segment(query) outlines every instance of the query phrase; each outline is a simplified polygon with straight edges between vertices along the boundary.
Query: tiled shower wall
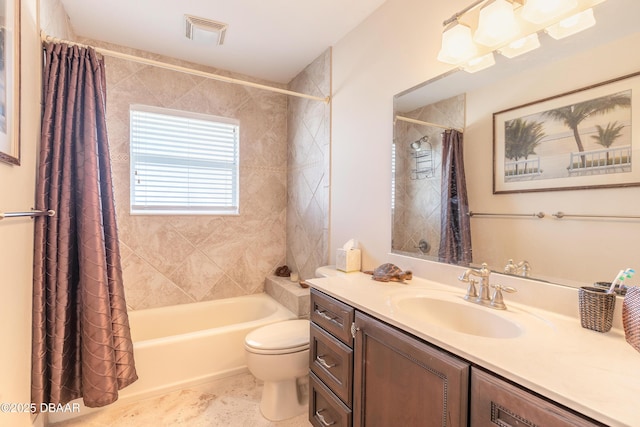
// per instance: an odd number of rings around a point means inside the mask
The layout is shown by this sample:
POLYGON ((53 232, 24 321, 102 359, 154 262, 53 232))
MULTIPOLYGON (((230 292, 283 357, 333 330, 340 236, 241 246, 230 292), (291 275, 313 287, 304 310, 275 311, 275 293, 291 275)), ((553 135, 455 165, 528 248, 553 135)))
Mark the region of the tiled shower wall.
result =
MULTIPOLYGON (((278 266, 287 263, 304 278, 312 277, 316 267, 327 263, 329 179, 329 105, 321 102, 290 97, 276 93, 211 80, 113 58, 105 57, 107 72, 107 119, 127 302, 132 310, 244 295, 263 291, 265 278, 278 266), (235 118, 240 119, 240 216, 133 216, 129 214, 129 105, 135 103, 235 118)), ((330 51, 329 49, 291 81, 290 89, 324 97, 330 93, 330 51)), ((42 25, 46 34, 67 39, 75 39, 60 0, 41 0, 42 25)), ((252 78, 95 41, 78 39, 84 43, 245 80, 258 81, 252 78)), ((269 82, 257 81, 268 85, 286 87, 269 82)))
MULTIPOLYGON (((293 270, 299 272, 301 279, 313 278, 317 267, 328 264, 329 199, 330 143, 330 104, 301 98, 290 97, 288 109, 288 147, 287 212, 287 265, 293 270)), ((318 96, 325 97, 331 93, 331 51, 330 48, 288 84, 291 90, 318 96)))
MULTIPOLYGON (((244 295, 263 291, 265 277, 276 267, 284 263, 286 239, 286 173, 287 157, 286 134, 287 97, 283 95, 106 57, 107 77, 107 124, 109 133, 126 297, 131 308, 137 309, 244 295), (233 118, 240 120, 240 214, 236 216, 216 216, 130 215, 129 210, 129 109, 131 104, 143 104, 233 118)), ((158 59, 168 62, 169 58, 154 58, 158 59)), ((233 74, 234 78, 247 78, 233 74)), ((179 64, 190 67, 194 64, 179 64)))
MULTIPOLYGON (((395 125, 395 150, 396 155, 395 194, 393 213, 392 250, 437 258, 440 240, 441 208, 442 128, 426 126, 397 121, 395 125), (433 173, 429 176, 425 174, 415 174, 416 164, 415 153, 409 145, 424 136, 428 136, 430 146, 425 144, 423 151, 431 149, 433 173), (418 248, 420 240, 428 242, 429 248, 425 253, 421 253, 418 248)), ((464 128, 464 94, 435 103, 400 115, 428 122, 456 128, 464 128)))

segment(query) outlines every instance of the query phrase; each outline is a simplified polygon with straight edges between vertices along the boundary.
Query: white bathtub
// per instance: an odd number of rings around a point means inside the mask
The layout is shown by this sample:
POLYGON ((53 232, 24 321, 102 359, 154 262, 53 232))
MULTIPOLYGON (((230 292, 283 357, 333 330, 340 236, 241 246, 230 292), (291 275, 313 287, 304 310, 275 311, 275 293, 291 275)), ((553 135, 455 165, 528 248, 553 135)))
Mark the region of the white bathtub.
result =
MULTIPOLYGON (((247 333, 259 327, 275 322, 297 318, 297 316, 265 293, 211 301, 132 311, 128 312, 134 349, 134 358, 139 379, 119 392, 119 399, 115 404, 126 403, 246 371, 244 340, 247 333)), ((70 414, 54 413, 49 415, 49 422, 56 422, 88 413, 93 410, 82 405, 80 413, 70 414)))
POLYGON ((247 333, 261 326, 283 320, 293 319, 297 316, 265 293, 246 296, 196 303, 133 311, 129 315, 136 367, 139 379, 119 393, 121 397, 162 392, 191 384, 205 382, 212 379, 230 375, 246 370, 244 340, 247 333))

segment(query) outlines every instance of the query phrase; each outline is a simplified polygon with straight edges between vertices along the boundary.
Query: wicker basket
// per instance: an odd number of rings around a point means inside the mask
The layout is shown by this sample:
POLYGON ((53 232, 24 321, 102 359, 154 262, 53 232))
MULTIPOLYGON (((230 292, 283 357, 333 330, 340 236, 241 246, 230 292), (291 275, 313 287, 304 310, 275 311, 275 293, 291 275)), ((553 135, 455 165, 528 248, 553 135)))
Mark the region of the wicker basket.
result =
POLYGON ((611 329, 616 298, 616 293, 609 294, 605 290, 592 287, 581 287, 579 290, 579 308, 582 327, 600 332, 607 332, 611 329))
POLYGON ((640 350, 640 287, 629 287, 623 303, 622 318, 626 341, 639 352, 640 350))

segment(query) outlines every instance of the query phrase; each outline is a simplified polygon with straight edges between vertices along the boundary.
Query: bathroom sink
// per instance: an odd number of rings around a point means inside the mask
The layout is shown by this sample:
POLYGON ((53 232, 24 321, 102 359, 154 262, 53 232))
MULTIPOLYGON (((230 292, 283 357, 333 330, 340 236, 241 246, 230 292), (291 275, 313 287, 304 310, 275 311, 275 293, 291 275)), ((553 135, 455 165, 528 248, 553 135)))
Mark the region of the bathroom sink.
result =
POLYGON ((394 304, 398 312, 415 319, 458 332, 482 337, 506 339, 519 337, 523 331, 518 324, 506 318, 502 314, 494 313, 492 308, 479 306, 467 301, 435 298, 428 296, 409 296, 396 299, 394 304))

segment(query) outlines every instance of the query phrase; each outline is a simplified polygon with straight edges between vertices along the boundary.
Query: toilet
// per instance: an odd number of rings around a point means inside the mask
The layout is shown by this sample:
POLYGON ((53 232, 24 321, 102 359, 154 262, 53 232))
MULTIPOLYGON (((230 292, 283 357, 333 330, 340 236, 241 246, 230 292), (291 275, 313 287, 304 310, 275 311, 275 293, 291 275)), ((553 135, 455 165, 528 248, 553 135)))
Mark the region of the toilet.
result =
POLYGON ((264 382, 260 408, 264 417, 273 421, 284 420, 304 413, 307 409, 306 396, 301 398, 298 387, 298 379, 308 375, 309 367, 309 341, 310 329, 309 320, 291 320, 274 323, 251 331, 245 338, 245 350, 248 369, 256 378, 264 382))

